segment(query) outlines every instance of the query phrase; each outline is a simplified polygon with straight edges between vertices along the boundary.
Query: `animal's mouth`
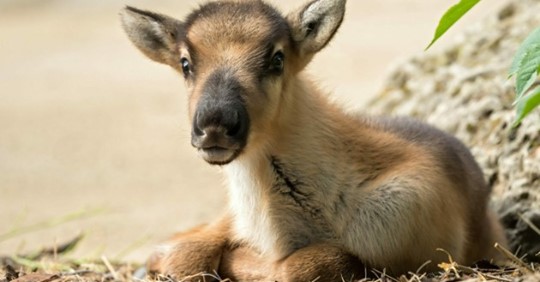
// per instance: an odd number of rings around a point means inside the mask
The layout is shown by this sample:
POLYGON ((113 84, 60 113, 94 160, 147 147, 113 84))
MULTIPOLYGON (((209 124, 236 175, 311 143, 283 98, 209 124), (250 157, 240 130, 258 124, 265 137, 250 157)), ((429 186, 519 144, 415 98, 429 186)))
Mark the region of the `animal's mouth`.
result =
POLYGON ((213 147, 201 148, 197 148, 199 156, 201 156, 204 160, 210 164, 215 165, 225 165, 229 163, 235 159, 239 154, 241 150, 235 149, 231 149, 218 146, 211 146, 213 147))
POLYGON ((231 162, 240 154, 246 143, 245 138, 247 138, 247 134, 243 134, 242 136, 229 136, 222 127, 208 127, 202 134, 194 131, 192 134, 192 138, 191 142, 193 147, 197 149, 199 155, 208 163, 214 165, 225 165, 231 162))

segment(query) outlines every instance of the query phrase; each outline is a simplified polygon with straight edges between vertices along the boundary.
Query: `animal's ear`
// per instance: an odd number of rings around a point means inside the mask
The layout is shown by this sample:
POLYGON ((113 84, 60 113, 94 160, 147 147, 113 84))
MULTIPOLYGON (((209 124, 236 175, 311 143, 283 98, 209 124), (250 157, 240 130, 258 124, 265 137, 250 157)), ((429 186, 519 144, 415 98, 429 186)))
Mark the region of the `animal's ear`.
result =
POLYGON ((163 15, 127 6, 120 13, 122 25, 129 38, 139 50, 151 59, 158 62, 171 65, 178 63, 179 50, 178 49, 179 36, 183 33, 183 26, 182 22, 173 18, 163 15))
POLYGON ((311 56, 323 48, 332 38, 340 26, 344 16, 346 0, 313 0, 294 12, 290 13, 287 17, 291 30, 293 39, 300 56, 308 61, 311 56))

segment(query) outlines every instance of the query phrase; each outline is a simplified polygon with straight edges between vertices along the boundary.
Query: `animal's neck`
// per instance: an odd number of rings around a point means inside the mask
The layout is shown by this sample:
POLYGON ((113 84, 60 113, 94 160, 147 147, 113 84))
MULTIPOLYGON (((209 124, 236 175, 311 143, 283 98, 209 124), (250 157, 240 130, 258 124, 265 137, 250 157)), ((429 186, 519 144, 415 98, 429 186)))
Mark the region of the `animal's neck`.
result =
MULTIPOLYGON (((302 166, 302 170, 308 166, 313 165, 320 166, 317 156, 322 150, 338 152, 346 145, 346 132, 350 126, 356 126, 355 130, 359 130, 358 123, 352 122, 338 106, 329 101, 327 97, 311 84, 300 77, 291 83, 287 92, 283 94, 282 102, 279 106, 279 111, 269 131, 257 137, 265 141, 258 142, 255 148, 247 148, 246 153, 235 161, 233 166, 242 166, 256 174, 263 168, 271 167, 273 161, 278 160, 288 162, 294 160, 294 166, 302 166)), ((229 173, 229 177, 237 177, 234 173, 229 173)))
POLYGON ((327 97, 311 83, 300 77, 291 84, 289 92, 284 94, 282 99, 281 110, 276 119, 272 136, 267 136, 271 142, 271 146, 270 150, 275 154, 304 154, 303 150, 308 151, 314 147, 321 148, 319 144, 327 144, 341 137, 337 131, 343 126, 348 126, 342 122, 348 118, 343 118, 344 113, 339 107, 329 101, 327 97))
POLYGON ((324 153, 336 154, 337 153, 346 154, 342 131, 347 124, 336 124, 337 119, 348 120, 340 116, 345 114, 313 88, 309 88, 309 84, 299 80, 292 83, 283 103, 272 130, 272 134, 265 136, 266 142, 257 149, 250 148, 236 160, 224 168, 230 185, 230 201, 236 232, 241 239, 253 245, 260 250, 278 258, 292 249, 300 246, 309 234, 295 234, 298 238, 291 238, 290 234, 278 234, 277 230, 287 230, 284 226, 289 221, 298 230, 309 232, 325 232, 320 230, 315 231, 309 226, 298 228, 305 217, 322 218, 320 207, 311 205, 329 196, 330 191, 318 188, 332 186, 345 179, 336 180, 337 175, 331 173, 333 169, 340 170, 338 166, 347 166, 345 159, 334 156, 330 160, 340 159, 340 163, 322 164, 320 159, 324 153), (326 165, 333 166, 331 171, 326 165), (276 224, 284 225, 277 228, 276 224))

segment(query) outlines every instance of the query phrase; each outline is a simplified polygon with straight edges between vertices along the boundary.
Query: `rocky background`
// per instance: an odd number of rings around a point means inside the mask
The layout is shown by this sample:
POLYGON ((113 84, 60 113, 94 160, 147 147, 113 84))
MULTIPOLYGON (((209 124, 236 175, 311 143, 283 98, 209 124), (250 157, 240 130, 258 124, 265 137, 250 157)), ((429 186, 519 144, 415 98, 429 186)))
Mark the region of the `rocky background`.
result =
POLYGON ((540 26, 540 0, 517 0, 510 3, 493 16, 471 27, 456 39, 453 46, 436 53, 423 53, 397 65, 390 74, 381 92, 367 107, 368 111, 374 113, 412 116, 430 123, 456 136, 469 146, 494 190, 494 206, 507 230, 512 249, 530 260, 540 260, 540 234, 532 226, 540 227, 540 108, 534 111, 516 128, 511 127, 516 116, 512 103, 515 96, 513 79, 508 80, 508 70, 515 52, 522 41, 531 31, 540 26))

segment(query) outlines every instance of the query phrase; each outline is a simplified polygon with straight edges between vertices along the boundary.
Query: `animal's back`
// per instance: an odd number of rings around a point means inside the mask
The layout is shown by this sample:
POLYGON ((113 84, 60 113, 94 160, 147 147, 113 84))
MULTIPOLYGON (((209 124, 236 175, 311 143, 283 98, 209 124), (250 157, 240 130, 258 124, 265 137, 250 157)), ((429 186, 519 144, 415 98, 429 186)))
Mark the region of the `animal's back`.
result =
POLYGON ((467 236, 466 241, 464 263, 472 263, 484 257, 488 254, 497 259, 498 255, 493 247, 493 243, 497 242, 504 245, 506 241, 502 228, 496 217, 487 207, 491 191, 491 187, 485 181, 482 171, 469 150, 463 143, 453 136, 434 127, 411 118, 399 117, 378 117, 366 119, 370 125, 383 131, 391 133, 421 147, 427 152, 433 156, 434 166, 440 168, 450 182, 450 186, 445 188, 453 191, 439 191, 443 193, 452 193, 456 192, 461 196, 460 200, 464 202, 467 236))

